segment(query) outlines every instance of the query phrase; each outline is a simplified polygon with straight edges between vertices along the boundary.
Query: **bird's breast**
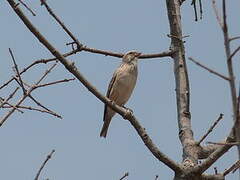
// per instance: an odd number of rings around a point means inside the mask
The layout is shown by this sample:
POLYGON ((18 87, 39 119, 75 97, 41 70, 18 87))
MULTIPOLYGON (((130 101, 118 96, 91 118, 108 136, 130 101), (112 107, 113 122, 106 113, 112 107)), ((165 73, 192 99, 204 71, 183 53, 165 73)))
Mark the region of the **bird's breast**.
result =
POLYGON ((117 81, 115 89, 116 90, 119 97, 118 99, 117 97, 116 103, 120 105, 124 105, 128 100, 129 99, 136 84, 137 78, 137 67, 133 67, 128 65, 129 66, 122 67, 118 75, 117 81))

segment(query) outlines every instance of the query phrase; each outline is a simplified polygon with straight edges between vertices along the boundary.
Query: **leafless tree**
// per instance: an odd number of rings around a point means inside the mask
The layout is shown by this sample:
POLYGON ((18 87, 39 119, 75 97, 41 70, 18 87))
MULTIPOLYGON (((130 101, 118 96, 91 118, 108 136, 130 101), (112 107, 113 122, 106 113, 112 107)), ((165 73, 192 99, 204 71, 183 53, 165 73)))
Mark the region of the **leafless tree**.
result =
MULTIPOLYGON (((201 144, 219 121, 224 117, 221 113, 212 126, 206 132, 200 140, 196 140, 193 136, 193 131, 191 125, 190 94, 189 83, 185 53, 184 38, 182 31, 181 16, 181 5, 188 1, 180 0, 166 0, 170 31, 169 36, 171 39, 170 49, 160 53, 150 54, 142 54, 139 59, 170 57, 174 63, 174 71, 176 90, 177 118, 179 137, 183 150, 182 162, 178 163, 169 157, 158 148, 133 113, 124 107, 119 106, 103 95, 85 78, 73 62, 67 59, 71 55, 78 53, 82 51, 116 57, 120 58, 123 57, 123 53, 119 53, 96 49, 88 47, 82 44, 77 38, 64 24, 60 18, 54 13, 45 0, 41 0, 41 4, 46 8, 48 12, 61 27, 69 36, 73 41, 67 44, 72 46, 72 51, 64 54, 58 51, 34 25, 24 13, 22 9, 24 6, 34 15, 36 14, 22 1, 16 2, 16 0, 7 0, 4 2, 9 4, 17 15, 31 32, 55 58, 37 60, 22 70, 19 70, 12 49, 8 50, 13 61, 15 76, 8 81, 1 85, 0 89, 9 88, 9 84, 13 82, 17 83, 18 87, 13 90, 9 90, 9 95, 5 98, 1 98, 1 108, 10 109, 0 120, 0 127, 16 111, 21 112, 25 109, 38 111, 52 115, 61 118, 61 116, 43 105, 31 94, 35 89, 56 84, 75 80, 73 79, 65 79, 47 83, 41 84, 42 80, 50 73, 57 63, 61 63, 66 69, 71 74, 91 92, 95 96, 101 101, 110 107, 124 118, 129 121, 153 156, 175 172, 174 180, 201 180, 199 179, 223 180, 231 172, 235 172, 239 167, 239 161, 233 162, 232 167, 226 167, 225 172, 215 172, 215 174, 206 174, 205 171, 211 167, 216 161, 232 147, 237 146, 240 158, 240 147, 239 142, 240 136, 239 109, 240 97, 236 88, 235 75, 233 69, 234 64, 233 59, 240 49, 240 46, 234 50, 231 50, 230 43, 240 37, 230 37, 228 30, 226 1, 222 0, 222 13, 217 9, 215 0, 211 0, 216 16, 217 20, 223 33, 226 57, 226 64, 228 71, 228 75, 224 75, 214 70, 209 68, 191 57, 188 58, 202 68, 217 76, 223 80, 228 82, 231 95, 233 118, 233 126, 226 139, 204 145, 201 144), (30 69, 40 64, 47 64, 53 63, 49 69, 32 85, 27 84, 22 77, 22 74, 26 72, 30 69), (22 96, 14 104, 9 101, 16 93, 20 89, 22 89, 22 96), (22 103, 26 98, 30 98, 38 107, 23 106, 22 103), (198 162, 202 159, 202 163, 198 162)), ((54 151, 47 157, 37 174, 36 178, 37 180, 42 169, 45 164, 51 157, 54 151)), ((191 1, 195 11, 195 20, 198 20, 197 11, 196 0, 191 1)), ((202 16, 202 9, 201 0, 199 0, 200 12, 200 19, 202 16)), ((121 179, 125 178, 128 174, 127 172, 121 179)), ((156 179, 160 176, 156 175, 156 179)))

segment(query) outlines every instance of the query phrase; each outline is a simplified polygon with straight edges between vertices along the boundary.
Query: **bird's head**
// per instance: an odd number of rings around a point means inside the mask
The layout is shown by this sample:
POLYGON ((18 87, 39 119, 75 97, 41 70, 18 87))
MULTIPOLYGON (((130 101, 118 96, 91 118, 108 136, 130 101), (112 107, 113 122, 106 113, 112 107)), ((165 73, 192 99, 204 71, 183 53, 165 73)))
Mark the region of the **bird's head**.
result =
POLYGON ((142 54, 136 51, 130 51, 126 53, 123 57, 123 62, 128 63, 132 63, 137 61, 139 56, 142 54))

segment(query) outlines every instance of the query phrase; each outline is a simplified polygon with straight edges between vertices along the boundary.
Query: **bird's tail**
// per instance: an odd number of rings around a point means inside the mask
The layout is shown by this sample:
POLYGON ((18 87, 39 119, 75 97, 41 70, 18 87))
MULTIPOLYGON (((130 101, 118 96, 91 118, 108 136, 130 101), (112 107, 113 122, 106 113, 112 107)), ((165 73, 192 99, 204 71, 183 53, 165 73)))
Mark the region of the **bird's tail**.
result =
POLYGON ((103 125, 102 129, 100 133, 100 137, 102 137, 106 138, 108 129, 109 127, 110 121, 105 121, 103 125))

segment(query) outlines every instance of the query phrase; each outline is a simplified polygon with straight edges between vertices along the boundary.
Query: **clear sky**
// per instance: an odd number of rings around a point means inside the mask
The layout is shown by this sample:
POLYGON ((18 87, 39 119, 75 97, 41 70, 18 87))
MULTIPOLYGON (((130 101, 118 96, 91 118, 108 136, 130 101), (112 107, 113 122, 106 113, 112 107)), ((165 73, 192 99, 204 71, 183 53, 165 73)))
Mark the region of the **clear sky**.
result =
MULTIPOLYGON (((78 81, 74 81, 37 90, 32 95, 45 105, 63 116, 63 121, 43 113, 25 111, 24 114, 14 113, 0 129, 0 159, 1 179, 10 180, 15 179, 30 180, 34 178, 41 164, 51 150, 56 149, 55 153, 42 172, 41 179, 59 180, 74 179, 85 179, 92 180, 97 179, 118 180, 125 172, 129 172, 129 179, 144 179, 153 180, 156 175, 165 180, 173 178, 173 172, 156 159, 145 146, 129 122, 116 115, 111 124, 107 139, 100 138, 99 134, 102 126, 103 109, 104 105, 95 97, 78 81)), ((116 1, 109 0, 101 1, 66 1, 48 0, 49 5, 85 46, 122 53, 134 49, 146 53, 156 53, 168 50, 170 44, 168 19, 165 1, 147 0, 140 0, 130 1, 126 0, 116 1)), ((175 84, 173 69, 173 64, 170 58, 158 58, 139 61, 139 75, 137 84, 133 94, 126 106, 132 109, 139 120, 162 152, 178 162, 182 160, 182 149, 178 136, 176 112, 175 84)), ((232 118, 230 92, 227 82, 207 72, 188 61, 188 69, 191 92, 191 104, 192 124, 196 141, 200 138, 220 113, 224 113, 224 119, 205 141, 217 141, 226 137, 232 125, 232 118)), ((191 1, 187 1, 182 7, 182 14, 183 34, 191 36, 185 39, 186 57, 193 57, 221 73, 227 74, 222 33, 216 21, 210 1, 203 1, 203 19, 195 23, 193 9, 190 5, 191 1)), ((0 8, 1 35, 0 52, 1 56, 0 77, 1 84, 14 75, 8 48, 12 49, 20 69, 21 69, 38 59, 53 57, 49 53, 27 29, 12 10, 6 1, 2 1, 0 8)), ((90 82, 101 92, 105 94, 113 72, 120 62, 118 58, 83 52, 69 57, 90 82)), ((54 46, 64 54, 72 49, 64 44, 72 41, 41 6, 39 1, 25 0, 38 16, 33 16, 21 6, 25 13, 54 46)), ((240 1, 228 1, 228 8, 229 30, 232 37, 240 34, 239 9, 240 1)), ((234 147, 216 163, 208 172, 214 173, 213 167, 217 167, 220 173, 238 159, 234 147)), ((73 77, 59 64, 55 71, 43 82, 48 82, 73 77)), ((31 83, 50 65, 41 65, 22 76, 26 82, 31 83)), ((234 59, 237 82, 239 81, 239 55, 234 59)), ((9 89, 0 90, 0 96, 9 94, 9 89)), ((230 180, 236 179, 237 173, 226 177, 230 180)), ((232 50, 240 44, 238 39, 232 45, 232 50)), ((29 100, 23 104, 32 105, 29 100)), ((0 116, 5 112, 0 110, 0 116)), ((12 89, 16 84, 12 84, 12 89)))

